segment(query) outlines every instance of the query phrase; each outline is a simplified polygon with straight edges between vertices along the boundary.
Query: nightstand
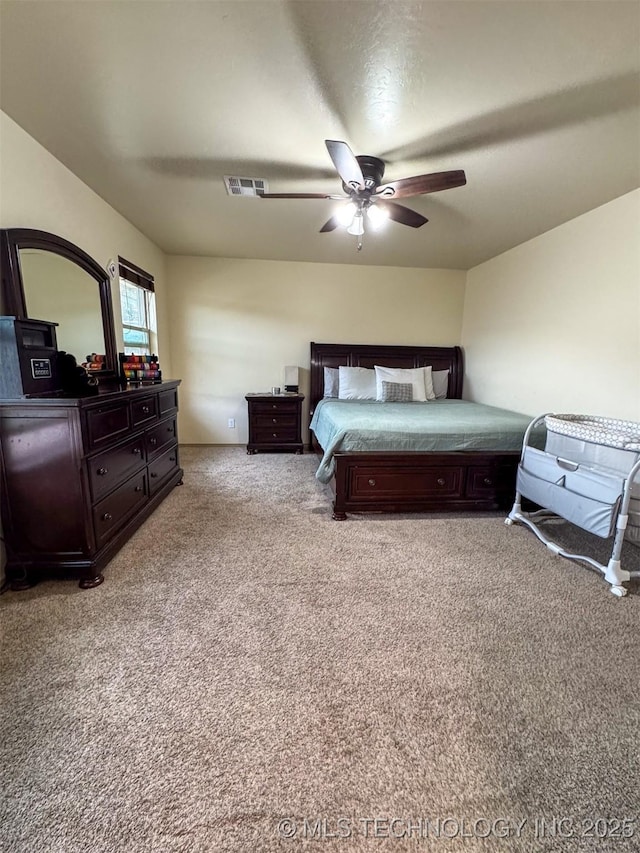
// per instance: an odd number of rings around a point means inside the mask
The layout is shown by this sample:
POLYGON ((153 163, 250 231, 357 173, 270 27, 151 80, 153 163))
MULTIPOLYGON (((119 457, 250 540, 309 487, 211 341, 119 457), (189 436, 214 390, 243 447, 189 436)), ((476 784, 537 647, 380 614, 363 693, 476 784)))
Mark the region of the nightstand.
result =
POLYGON ((285 451, 303 453, 303 445, 301 437, 301 409, 304 395, 296 393, 284 393, 276 395, 265 393, 247 393, 249 432, 247 454, 254 454, 260 451, 285 451))

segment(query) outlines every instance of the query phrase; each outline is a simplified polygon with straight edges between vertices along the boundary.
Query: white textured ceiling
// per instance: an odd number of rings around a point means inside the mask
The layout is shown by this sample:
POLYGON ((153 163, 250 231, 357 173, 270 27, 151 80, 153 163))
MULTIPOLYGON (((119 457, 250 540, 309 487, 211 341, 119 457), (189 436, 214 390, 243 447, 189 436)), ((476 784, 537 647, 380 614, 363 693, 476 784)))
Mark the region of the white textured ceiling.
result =
POLYGON ((168 253, 466 269, 640 185, 640 3, 619 1, 491 2, 411 2, 236 0, 232 2, 146 1, 1 2, 1 109, 168 253), (336 206, 329 200, 265 200, 227 196, 223 175, 267 178, 271 192, 342 192, 323 142, 327 138, 347 141, 356 154, 373 154, 386 160, 386 180, 450 169, 465 169, 467 186, 402 201, 431 220, 419 230, 390 223, 382 233, 367 235, 360 255, 346 232, 317 233, 336 206))

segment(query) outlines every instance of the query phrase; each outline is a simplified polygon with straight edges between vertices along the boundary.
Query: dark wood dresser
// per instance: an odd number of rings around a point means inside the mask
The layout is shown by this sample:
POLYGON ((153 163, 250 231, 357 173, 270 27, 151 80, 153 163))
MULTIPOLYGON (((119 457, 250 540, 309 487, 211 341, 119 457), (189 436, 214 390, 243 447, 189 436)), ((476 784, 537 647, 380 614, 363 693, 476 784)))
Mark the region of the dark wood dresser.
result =
POLYGON ((7 549, 7 578, 13 588, 25 587, 44 577, 79 575, 81 588, 96 586, 104 580, 101 570, 183 477, 178 454, 177 423, 179 380, 104 392, 92 397, 74 398, 59 397, 0 400, 0 450, 2 458, 2 517, 7 549))
POLYGON ((301 410, 304 394, 286 393, 276 395, 267 393, 248 393, 245 398, 248 404, 249 437, 248 435, 247 453, 252 454, 262 451, 285 451, 303 453, 303 444, 301 436, 301 410))

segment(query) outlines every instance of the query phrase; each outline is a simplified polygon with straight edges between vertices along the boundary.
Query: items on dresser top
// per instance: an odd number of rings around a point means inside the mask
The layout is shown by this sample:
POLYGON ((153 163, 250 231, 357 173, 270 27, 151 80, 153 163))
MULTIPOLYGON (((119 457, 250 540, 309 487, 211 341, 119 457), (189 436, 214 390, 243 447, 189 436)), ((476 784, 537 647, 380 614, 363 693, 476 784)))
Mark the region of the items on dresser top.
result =
POLYGON ((67 575, 70 571, 80 576, 80 587, 88 588, 102 583, 102 569, 156 507, 182 479, 183 472, 179 465, 177 423, 179 380, 115 391, 102 391, 95 397, 0 400, 0 446, 4 468, 2 488, 2 517, 7 549, 7 578, 14 589, 29 585, 43 577, 67 575))
POLYGON ((120 369, 125 380, 129 382, 144 381, 160 381, 162 377, 158 357, 154 354, 149 354, 139 355, 119 353, 120 369))
POLYGON ((247 453, 252 454, 262 451, 270 452, 277 451, 303 452, 303 444, 301 436, 301 410, 304 394, 286 392, 279 394, 257 392, 247 394, 249 430, 247 453))

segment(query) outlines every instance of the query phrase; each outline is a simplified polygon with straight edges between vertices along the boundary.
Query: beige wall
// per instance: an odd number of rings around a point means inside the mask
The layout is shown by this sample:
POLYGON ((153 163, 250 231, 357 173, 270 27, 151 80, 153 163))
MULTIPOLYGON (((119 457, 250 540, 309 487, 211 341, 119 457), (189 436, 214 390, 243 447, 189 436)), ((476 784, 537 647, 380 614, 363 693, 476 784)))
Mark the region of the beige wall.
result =
POLYGON ((366 343, 454 345, 460 342, 465 280, 463 271, 362 267, 347 265, 171 256, 167 258, 170 312, 173 318, 170 343, 175 373, 182 378, 180 436, 183 443, 246 443, 247 437, 246 393, 283 385, 283 366, 292 364, 303 368, 301 390, 308 394, 309 341, 366 343), (228 418, 236 419, 236 430, 227 427, 228 418))
POLYGON ((465 397, 531 414, 552 411, 597 414, 640 421, 640 190, 636 190, 562 225, 467 272, 467 281, 462 338, 466 362, 465 397))
MULTIPOLYGON (((168 321, 165 298, 165 260, 163 252, 80 180, 5 114, 0 111, 0 228, 18 227, 39 229, 57 234, 79 246, 105 268, 109 260, 120 255, 149 271, 156 277, 161 365, 170 372, 167 325, 168 321)), ((120 348, 119 295, 116 288, 113 294, 120 348)), ((3 576, 4 552, 0 541, 0 583, 3 576)), ((56 320, 55 315, 44 319, 56 320)))
MULTIPOLYGON (((171 371, 165 291, 165 257, 162 251, 6 115, 0 112, 0 228, 18 227, 39 229, 57 234, 79 246, 103 267, 120 255, 154 275, 156 284, 161 365, 168 375, 171 371)), ((113 299, 119 350, 122 346, 119 318, 119 292, 114 286, 113 299)))

